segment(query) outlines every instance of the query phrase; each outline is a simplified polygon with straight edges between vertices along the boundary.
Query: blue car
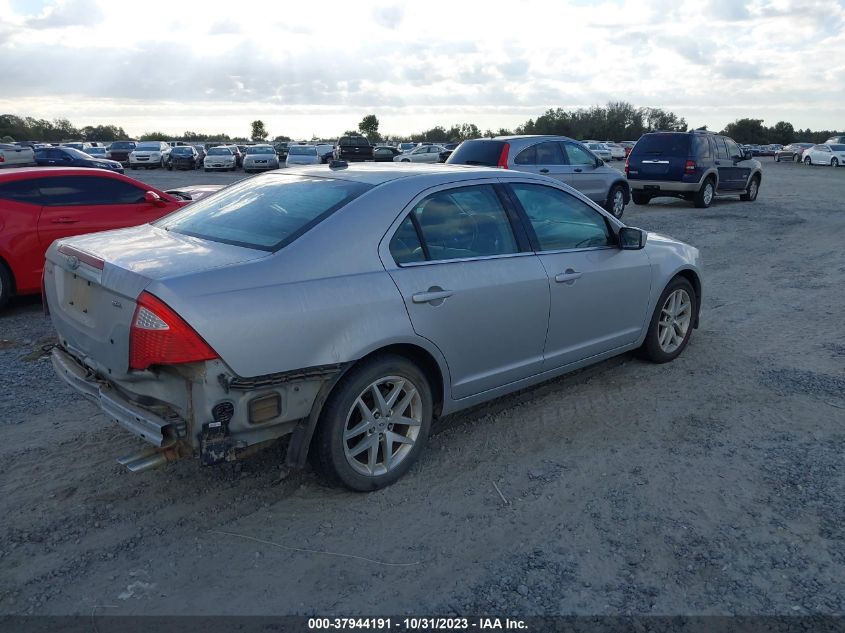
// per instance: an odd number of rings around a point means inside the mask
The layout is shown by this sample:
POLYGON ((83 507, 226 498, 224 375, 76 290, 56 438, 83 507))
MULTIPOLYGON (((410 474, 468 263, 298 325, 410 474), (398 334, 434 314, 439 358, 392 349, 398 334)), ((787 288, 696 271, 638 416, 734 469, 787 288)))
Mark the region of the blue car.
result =
POLYGON ((106 169, 122 174, 125 172, 121 163, 111 160, 92 156, 76 149, 68 147, 47 147, 35 149, 35 160, 38 166, 82 167, 106 169))

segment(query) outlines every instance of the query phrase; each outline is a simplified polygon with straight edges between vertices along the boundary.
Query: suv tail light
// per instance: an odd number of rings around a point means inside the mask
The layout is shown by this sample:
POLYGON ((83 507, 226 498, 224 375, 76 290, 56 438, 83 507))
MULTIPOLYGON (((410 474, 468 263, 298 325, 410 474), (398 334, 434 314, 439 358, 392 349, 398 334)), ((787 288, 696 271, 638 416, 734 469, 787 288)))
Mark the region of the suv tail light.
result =
POLYGON ((503 169, 508 169, 507 162, 508 164, 509 147, 509 143, 504 143, 500 154, 497 166, 503 169))
POLYGON ((629 161, 627 157, 626 156, 624 168, 624 172, 626 176, 627 177, 629 173, 629 161))
POLYGON ((691 160, 687 160, 685 164, 685 173, 688 174, 694 174, 696 170, 697 167, 695 161, 691 160))
POLYGON ((184 320, 162 301, 153 295, 143 291, 137 301, 137 305, 130 330, 129 359, 130 370, 143 370, 153 365, 169 365, 196 362, 215 359, 220 357, 184 320))

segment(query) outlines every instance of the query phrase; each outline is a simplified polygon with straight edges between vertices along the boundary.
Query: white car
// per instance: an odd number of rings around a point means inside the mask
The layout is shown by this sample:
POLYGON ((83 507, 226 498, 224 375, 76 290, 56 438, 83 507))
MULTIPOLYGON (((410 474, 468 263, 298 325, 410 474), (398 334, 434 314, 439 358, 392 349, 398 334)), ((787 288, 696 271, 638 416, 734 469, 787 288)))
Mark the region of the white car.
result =
POLYGON ((135 148, 129 155, 129 165, 131 169, 157 167, 165 167, 169 159, 171 148, 168 143, 159 141, 145 141, 137 144, 135 148))
POLYGON ((0 144, 0 168, 9 167, 32 166, 36 165, 33 147, 21 146, 10 144, 0 144))
POLYGON ((820 144, 806 149, 803 154, 803 162, 807 165, 829 165, 835 167, 845 164, 845 144, 820 144))
POLYGON ((610 161, 612 158, 611 150, 603 143, 597 142, 586 141, 582 143, 594 154, 606 162, 610 161))
POLYGON ((610 150, 612 159, 617 160, 624 160, 626 156, 624 147, 616 143, 610 142, 604 142, 603 144, 610 150))
POLYGON ((206 172, 213 170, 222 170, 235 171, 237 167, 236 156, 234 152, 227 146, 217 146, 209 149, 203 162, 203 167, 206 172))
POLYGON ((321 164, 321 158, 318 154, 316 145, 290 145, 288 149, 288 154, 286 160, 286 166, 303 165, 310 165, 321 164))
POLYGON ((278 157, 274 148, 268 144, 260 144, 247 147, 243 159, 243 166, 244 172, 249 173, 266 170, 274 169, 278 169, 280 165, 278 157))
POLYGON ((409 151, 398 155, 393 158, 394 162, 434 163, 437 163, 439 159, 439 154, 445 150, 444 146, 427 144, 421 145, 409 151))

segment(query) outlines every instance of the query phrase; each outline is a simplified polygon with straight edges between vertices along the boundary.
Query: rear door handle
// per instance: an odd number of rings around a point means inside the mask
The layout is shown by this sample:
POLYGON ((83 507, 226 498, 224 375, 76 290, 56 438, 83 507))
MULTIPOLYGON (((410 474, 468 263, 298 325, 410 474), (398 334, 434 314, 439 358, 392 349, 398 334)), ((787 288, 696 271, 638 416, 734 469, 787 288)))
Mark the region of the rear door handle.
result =
POLYGON ((582 171, 582 169, 580 168, 575 168, 574 171, 578 173, 581 173, 582 171))
POLYGON ((60 218, 55 218, 50 222, 57 224, 70 224, 77 223, 79 220, 67 217, 58 217, 60 218))
POLYGON ((540 168, 539 172, 544 174, 549 173, 549 170, 545 168, 541 169, 540 168))
POLYGON ((581 278, 583 273, 576 271, 572 269, 567 269, 565 273, 560 273, 555 276, 555 282, 562 283, 573 284, 576 280, 581 278))
POLYGON ((437 301, 441 301, 453 295, 455 293, 450 290, 429 290, 429 291, 417 293, 411 296, 414 303, 425 303, 437 301))
POLYGON ((715 166, 716 165, 720 165, 721 164, 720 161, 716 160, 718 161, 714 161, 715 166))

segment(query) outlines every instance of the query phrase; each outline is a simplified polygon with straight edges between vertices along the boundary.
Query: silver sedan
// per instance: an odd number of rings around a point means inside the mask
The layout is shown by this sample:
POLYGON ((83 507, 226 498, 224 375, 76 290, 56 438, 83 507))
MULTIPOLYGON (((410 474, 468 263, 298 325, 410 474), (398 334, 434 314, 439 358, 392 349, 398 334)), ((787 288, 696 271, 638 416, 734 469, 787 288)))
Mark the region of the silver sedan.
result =
POLYGON ((232 185, 152 224, 55 241, 48 250, 44 279, 46 299, 59 339, 51 359, 59 376, 98 404, 108 417, 148 442, 148 449, 119 460, 135 472, 194 454, 206 465, 236 460, 252 448, 291 433, 287 463, 301 467, 310 453, 325 474, 354 490, 372 490, 391 484, 408 471, 424 447, 434 419, 632 350, 656 362, 670 362, 684 350, 698 321, 702 290, 696 247, 626 225, 569 186, 547 177, 520 172, 470 167, 360 164, 310 167, 270 172, 232 185))

